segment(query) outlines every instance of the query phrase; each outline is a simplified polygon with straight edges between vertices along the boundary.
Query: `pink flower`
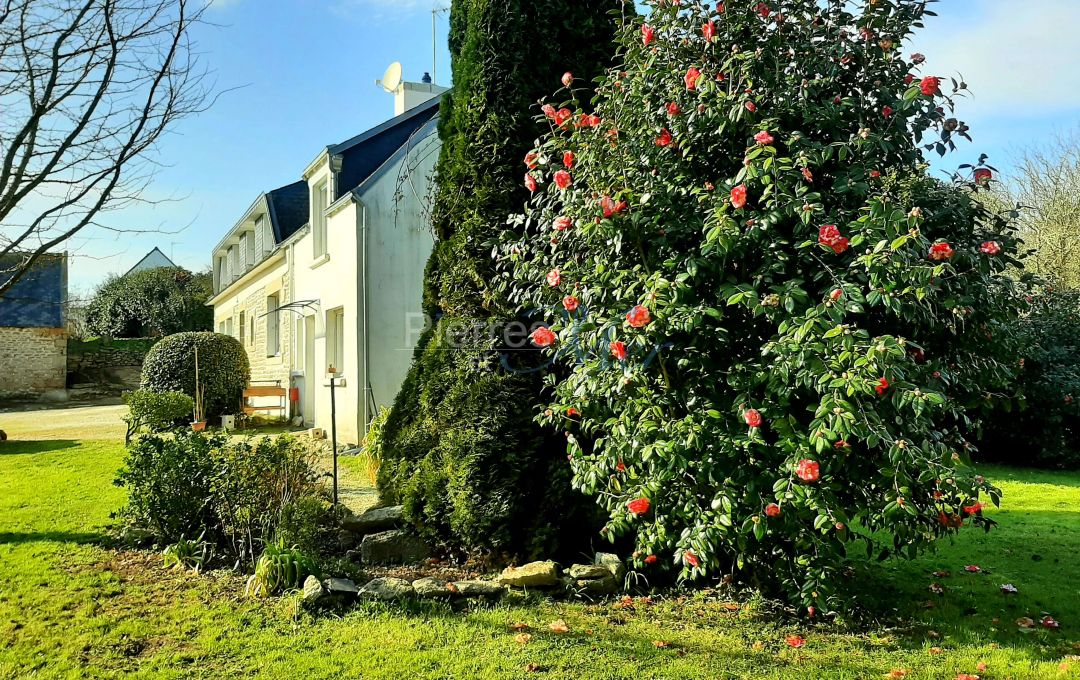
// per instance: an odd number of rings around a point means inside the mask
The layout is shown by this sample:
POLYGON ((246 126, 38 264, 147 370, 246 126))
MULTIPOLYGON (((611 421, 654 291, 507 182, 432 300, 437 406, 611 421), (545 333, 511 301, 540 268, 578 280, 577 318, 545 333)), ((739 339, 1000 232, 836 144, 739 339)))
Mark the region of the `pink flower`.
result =
POLYGON ((661 130, 661 131, 655 142, 657 146, 662 147, 669 146, 672 142, 672 136, 669 130, 665 128, 661 130))
POLYGON ((684 551, 684 561, 688 564, 693 567, 699 566, 699 560, 695 553, 691 550, 684 551))
POLYGON ((922 79, 920 83, 920 89, 923 94, 927 96, 932 96, 940 94, 940 78, 933 76, 927 76, 922 79))
POLYGON ((542 111, 546 117, 553 120, 556 119, 557 111, 552 104, 546 104, 542 106, 542 111))
POLYGON ((704 36, 707 41, 711 42, 715 39, 717 31, 716 24, 711 21, 703 25, 702 30, 704 36))
POLYGON ((551 270, 546 276, 546 281, 550 287, 555 287, 561 284, 561 271, 557 268, 551 270))
POLYGON ((761 414, 758 410, 752 408, 745 411, 743 415, 744 420, 749 427, 756 428, 760 427, 762 425, 763 421, 761 414))
POLYGON ((1044 628, 1051 629, 1058 629, 1061 625, 1051 616, 1047 615, 1041 619, 1041 624, 1044 628))
POLYGON ((765 514, 769 517, 775 518, 781 515, 781 509, 779 505, 775 503, 769 503, 765 509, 765 514))
POLYGON ((807 459, 803 459, 798 462, 796 469, 796 475, 802 480, 808 482, 814 482, 819 480, 820 476, 820 466, 818 462, 807 459))
POLYGON ((610 349, 613 356, 620 361, 626 361, 628 354, 626 345, 621 341, 612 341, 610 344, 610 349))
POLYGON ((731 203, 734 208, 739 209, 743 208, 747 202, 747 187, 744 185, 739 185, 731 189, 731 203))
POLYGON ((571 218, 564 216, 560 216, 554 220, 553 224, 555 231, 564 231, 572 227, 573 223, 571 218))
POLYGON ((562 77, 561 82, 565 88, 571 88, 574 81, 574 77, 572 72, 566 72, 562 77))
POLYGON ((564 298, 562 302, 563 306, 568 312, 572 312, 576 311, 579 307, 580 302, 575 296, 569 295, 564 298))
POLYGON ((557 187, 561 190, 567 189, 572 183, 572 178, 569 172, 562 170, 558 170, 554 176, 554 180, 557 187))
POLYGON ((524 181, 526 188, 532 193, 538 190, 538 184, 536 180, 530 173, 526 173, 524 181))
POLYGON ((575 162, 575 156, 572 151, 566 150, 568 151, 564 152, 563 159, 564 166, 568 169, 572 168, 575 162))
POLYGON ((700 70, 695 67, 690 67, 687 72, 684 79, 687 90, 697 90, 697 83, 701 76, 700 70))
POLYGON ((630 512, 636 516, 642 515, 648 512, 651 506, 650 502, 646 497, 641 497, 629 502, 627 506, 630 512))
POLYGON ((649 324, 651 320, 651 317, 649 311, 645 306, 637 305, 630 310, 626 316, 628 323, 635 328, 642 328, 649 324))
POLYGON ((978 565, 973 564, 965 566, 965 571, 971 573, 978 573, 982 571, 978 565))
POLYGON ((955 254, 955 252, 948 242, 941 242, 933 245, 930 249, 929 254, 929 258, 935 261, 942 261, 952 258, 955 254))
POLYGON ((529 152, 526 156, 524 161, 529 170, 534 169, 538 166, 539 159, 539 155, 535 152, 529 152))
POLYGON ((834 302, 840 300, 843 295, 842 289, 838 288, 833 290, 830 294, 830 299, 834 302))
POLYGON ((998 255, 1001 251, 1001 247, 999 243, 995 241, 985 241, 980 247, 980 252, 992 256, 998 255))
POLYGON ((530 336, 531 341, 537 346, 542 348, 551 346, 555 342, 556 338, 555 334, 547 327, 540 327, 533 332, 530 336))
POLYGON ((756 134, 754 138, 757 143, 762 146, 765 146, 773 143, 774 137, 766 131, 761 131, 756 134))
POLYGON ((655 32, 653 28, 647 24, 643 24, 641 29, 642 33, 643 43, 645 47, 649 46, 654 40, 655 36, 655 32))
POLYGON ((680 115, 681 110, 677 102, 670 102, 667 106, 667 111, 670 116, 674 117, 680 115))
POLYGON ((755 103, 751 101, 747 101, 744 105, 747 111, 751 113, 755 113, 757 111, 757 107, 755 103))

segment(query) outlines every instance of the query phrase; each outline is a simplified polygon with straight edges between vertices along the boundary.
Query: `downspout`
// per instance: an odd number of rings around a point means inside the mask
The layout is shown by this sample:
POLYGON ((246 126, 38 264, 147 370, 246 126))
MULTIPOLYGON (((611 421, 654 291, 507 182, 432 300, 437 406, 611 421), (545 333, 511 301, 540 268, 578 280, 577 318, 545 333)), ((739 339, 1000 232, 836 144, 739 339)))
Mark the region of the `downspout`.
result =
POLYGON ((365 203, 357 197, 356 201, 360 211, 360 224, 361 236, 360 240, 361 254, 360 292, 362 313, 361 318, 361 387, 360 394, 362 399, 361 414, 362 419, 360 436, 362 440, 366 433, 371 421, 369 410, 372 395, 369 377, 368 308, 368 243, 367 239, 368 231, 368 211, 365 203))

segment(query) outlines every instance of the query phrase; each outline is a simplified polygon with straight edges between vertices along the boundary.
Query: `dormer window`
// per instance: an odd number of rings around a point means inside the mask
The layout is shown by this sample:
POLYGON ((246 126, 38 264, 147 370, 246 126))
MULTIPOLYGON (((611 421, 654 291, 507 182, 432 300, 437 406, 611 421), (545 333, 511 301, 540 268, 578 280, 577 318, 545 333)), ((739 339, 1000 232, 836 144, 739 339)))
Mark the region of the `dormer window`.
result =
POLYGON ((313 187, 311 200, 312 214, 311 219, 313 240, 314 258, 320 258, 328 253, 327 232, 325 212, 328 206, 328 184, 325 180, 313 187))

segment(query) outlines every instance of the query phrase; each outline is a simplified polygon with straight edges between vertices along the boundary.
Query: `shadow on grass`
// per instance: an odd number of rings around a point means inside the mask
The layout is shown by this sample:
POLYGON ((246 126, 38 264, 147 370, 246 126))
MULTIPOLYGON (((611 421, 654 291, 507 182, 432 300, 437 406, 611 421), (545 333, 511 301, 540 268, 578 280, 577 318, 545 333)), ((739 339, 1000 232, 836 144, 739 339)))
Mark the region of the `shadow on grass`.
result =
POLYGON ((99 533, 77 532, 66 532, 62 531, 50 532, 46 531, 30 533, 16 532, 0 532, 0 544, 16 545, 28 543, 41 542, 70 543, 92 545, 105 545, 109 543, 109 539, 106 535, 99 533))
POLYGON ((21 441, 8 440, 0 443, 0 456, 7 455, 28 455, 46 453, 79 447, 79 442, 71 440, 43 440, 21 441))

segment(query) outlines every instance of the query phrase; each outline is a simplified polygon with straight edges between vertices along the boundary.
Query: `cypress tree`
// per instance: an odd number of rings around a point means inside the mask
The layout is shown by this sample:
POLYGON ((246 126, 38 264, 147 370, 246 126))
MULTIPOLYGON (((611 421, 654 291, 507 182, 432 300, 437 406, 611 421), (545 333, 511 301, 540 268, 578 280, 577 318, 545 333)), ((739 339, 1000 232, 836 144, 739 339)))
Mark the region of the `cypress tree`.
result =
POLYGON ((455 84, 442 103, 439 131, 443 144, 438 165, 433 214, 436 244, 425 275, 424 308, 435 324, 422 338, 411 369, 375 444, 383 458, 378 482, 384 502, 402 502, 407 516, 428 539, 471 552, 530 555, 570 548, 567 538, 593 525, 582 514, 593 512, 592 503, 571 490, 563 434, 543 429, 536 423, 542 389, 539 373, 517 370, 538 359, 527 352, 515 352, 505 340, 505 329, 515 320, 509 304, 496 291, 491 253, 494 241, 529 195, 522 185, 523 158, 542 131, 535 117, 539 100, 557 86, 566 71, 576 75, 575 92, 587 101, 589 84, 607 68, 614 52, 615 18, 623 0, 532 2, 528 0, 454 0, 451 11, 450 46, 455 84))

